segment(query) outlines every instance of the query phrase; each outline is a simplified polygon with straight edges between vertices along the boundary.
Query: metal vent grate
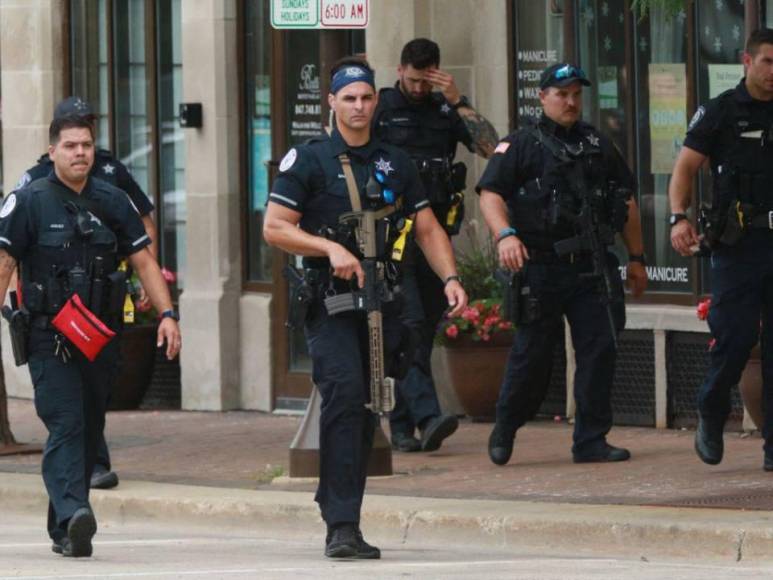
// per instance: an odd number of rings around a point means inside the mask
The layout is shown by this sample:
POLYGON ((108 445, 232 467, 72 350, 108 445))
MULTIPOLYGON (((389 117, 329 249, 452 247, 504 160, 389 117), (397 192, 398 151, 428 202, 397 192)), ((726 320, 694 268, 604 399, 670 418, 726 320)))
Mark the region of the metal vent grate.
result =
POLYGON ((654 336, 651 330, 624 330, 618 337, 618 353, 612 392, 612 403, 614 423, 620 425, 655 426, 655 380, 654 357, 654 336))

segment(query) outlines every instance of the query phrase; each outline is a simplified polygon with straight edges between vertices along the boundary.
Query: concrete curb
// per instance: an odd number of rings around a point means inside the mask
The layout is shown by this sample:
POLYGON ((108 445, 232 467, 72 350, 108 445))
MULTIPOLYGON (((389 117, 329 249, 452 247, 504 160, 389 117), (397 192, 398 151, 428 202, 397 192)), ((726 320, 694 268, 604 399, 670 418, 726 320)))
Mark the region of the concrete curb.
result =
MULTIPOLYGON (((474 546, 498 551, 513 550, 579 555, 604 553, 611 557, 660 558, 719 559, 727 561, 773 561, 773 512, 748 512, 737 510, 595 505, 383 496, 368 495, 363 510, 363 527, 368 535, 390 544, 408 547, 434 545, 474 546)), ((307 492, 248 490, 180 485, 133 481, 122 481, 118 489, 92 492, 92 504, 100 520, 121 523, 158 521, 159 525, 172 522, 247 530, 270 529, 278 534, 322 538, 324 530, 313 496, 307 492)), ((39 475, 2 473, 0 477, 0 510, 34 512, 43 518, 48 500, 39 475)))

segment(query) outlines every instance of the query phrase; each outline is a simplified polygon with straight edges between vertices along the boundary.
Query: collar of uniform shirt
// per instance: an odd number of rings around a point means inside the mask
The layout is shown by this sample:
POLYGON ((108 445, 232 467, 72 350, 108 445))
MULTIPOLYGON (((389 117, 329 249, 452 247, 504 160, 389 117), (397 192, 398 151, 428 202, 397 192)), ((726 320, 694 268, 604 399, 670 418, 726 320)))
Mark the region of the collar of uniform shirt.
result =
POLYGON ((56 174, 55 170, 52 165, 52 167, 48 177, 49 180, 69 190, 76 195, 83 195, 87 197, 91 190, 92 180, 90 174, 87 178, 87 181, 85 185, 80 194, 72 189, 60 180, 56 174))
POLYGON ((737 86, 735 96, 737 101, 747 103, 752 102, 755 100, 750 94, 746 86, 746 77, 743 77, 737 86))
POLYGON ((357 147, 350 147, 344 140, 337 128, 334 127, 330 135, 331 143, 331 152, 333 157, 338 157, 340 154, 348 152, 364 160, 369 159, 378 148, 378 142, 372 135, 369 142, 365 145, 357 147))
POLYGON ((569 129, 557 123, 548 117, 543 113, 541 116, 539 123, 548 133, 560 137, 569 137, 573 135, 578 123, 576 123, 569 129))

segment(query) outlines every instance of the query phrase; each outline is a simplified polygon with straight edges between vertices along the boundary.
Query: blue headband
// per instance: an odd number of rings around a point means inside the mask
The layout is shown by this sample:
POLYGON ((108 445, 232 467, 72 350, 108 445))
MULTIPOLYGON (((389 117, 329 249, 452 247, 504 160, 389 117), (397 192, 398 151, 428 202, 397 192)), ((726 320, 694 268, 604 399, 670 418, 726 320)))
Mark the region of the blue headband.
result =
POLYGON ((338 70, 332 77, 330 88, 330 92, 334 94, 347 85, 356 82, 366 82, 375 89, 375 80, 373 72, 361 66, 354 65, 345 66, 338 70))

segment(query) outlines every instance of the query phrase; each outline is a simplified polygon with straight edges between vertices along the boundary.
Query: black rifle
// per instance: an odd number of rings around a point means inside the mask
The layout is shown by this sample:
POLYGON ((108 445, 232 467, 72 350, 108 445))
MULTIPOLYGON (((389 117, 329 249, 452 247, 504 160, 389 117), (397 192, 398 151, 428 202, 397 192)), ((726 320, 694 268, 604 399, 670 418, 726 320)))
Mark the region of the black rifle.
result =
POLYGON ((389 412, 394 408, 394 379, 385 376, 385 367, 383 341, 383 333, 382 302, 388 301, 391 297, 386 281, 384 262, 377 258, 384 253, 378 251, 388 237, 388 232, 383 231, 388 227, 388 220, 382 219, 392 211, 361 210, 340 215, 339 224, 347 226, 354 232, 359 253, 362 257, 361 264, 365 274, 365 284, 363 289, 327 297, 324 301, 329 316, 349 311, 358 310, 367 311, 368 325, 370 373, 370 399, 369 410, 379 414, 389 412))
POLYGON ((572 223, 578 233, 573 237, 554 243, 554 250, 559 257, 571 254, 588 253, 592 261, 592 271, 579 276, 586 278, 594 278, 598 280, 601 292, 601 299, 606 311, 615 349, 617 349, 617 331, 612 308, 614 297, 614 289, 608 268, 607 249, 614 241, 615 231, 612 226, 601 219, 599 214, 605 201, 605 192, 600 188, 589 189, 585 184, 581 162, 576 162, 569 178, 581 200, 580 211, 574 214, 562 208, 561 217, 572 223))

